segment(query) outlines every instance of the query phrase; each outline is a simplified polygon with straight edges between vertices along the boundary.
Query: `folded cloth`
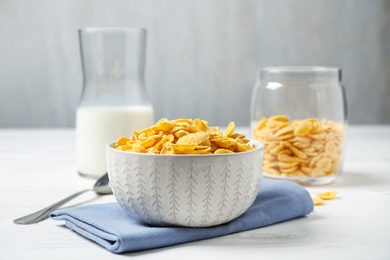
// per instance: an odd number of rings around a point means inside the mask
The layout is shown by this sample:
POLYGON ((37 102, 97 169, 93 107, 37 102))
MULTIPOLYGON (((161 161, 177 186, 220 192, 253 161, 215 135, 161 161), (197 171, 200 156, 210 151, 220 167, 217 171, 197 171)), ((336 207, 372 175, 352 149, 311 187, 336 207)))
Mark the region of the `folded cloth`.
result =
POLYGON ((200 228, 176 227, 155 227, 147 225, 133 218, 116 203, 100 204, 57 210, 51 214, 51 218, 55 220, 65 220, 65 225, 69 228, 86 237, 94 241, 112 252, 117 253, 149 249, 209 238, 215 237, 261 227, 297 217, 306 215, 313 211, 313 203, 310 195, 304 188, 297 184, 291 182, 285 181, 262 179, 260 189, 257 197, 254 203, 244 214, 228 223, 212 227, 200 228))

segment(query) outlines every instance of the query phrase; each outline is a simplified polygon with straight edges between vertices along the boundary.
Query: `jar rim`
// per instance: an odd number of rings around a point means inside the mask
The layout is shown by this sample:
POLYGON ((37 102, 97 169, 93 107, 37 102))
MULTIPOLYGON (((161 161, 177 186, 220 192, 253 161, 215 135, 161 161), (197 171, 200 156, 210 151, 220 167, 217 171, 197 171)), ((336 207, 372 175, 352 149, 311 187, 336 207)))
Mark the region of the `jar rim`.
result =
POLYGON ((306 80, 310 79, 313 80, 321 80, 321 79, 341 81, 342 77, 341 69, 336 67, 318 66, 276 66, 274 67, 264 67, 259 69, 258 72, 259 78, 265 80, 270 80, 277 81, 290 79, 289 80, 295 79, 293 80, 306 80))
POLYGON ((260 70, 266 72, 271 73, 288 72, 301 73, 322 72, 336 72, 340 71, 340 68, 336 67, 326 66, 268 66, 266 67, 260 68, 260 70))

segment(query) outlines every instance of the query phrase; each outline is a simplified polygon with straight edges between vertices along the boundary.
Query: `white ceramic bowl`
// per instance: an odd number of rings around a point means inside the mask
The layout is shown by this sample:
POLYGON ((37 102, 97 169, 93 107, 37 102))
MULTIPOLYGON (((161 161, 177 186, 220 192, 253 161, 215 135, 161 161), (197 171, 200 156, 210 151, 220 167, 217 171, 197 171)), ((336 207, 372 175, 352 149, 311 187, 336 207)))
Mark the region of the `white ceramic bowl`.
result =
POLYGON ((108 172, 112 189, 119 204, 134 217, 148 224, 160 226, 173 225, 196 227, 203 227, 217 225, 231 221, 245 212, 253 203, 258 192, 262 171, 264 145, 260 142, 251 139, 250 143, 257 149, 247 152, 230 154, 210 155, 163 155, 127 152, 114 149, 115 142, 106 145, 108 172))

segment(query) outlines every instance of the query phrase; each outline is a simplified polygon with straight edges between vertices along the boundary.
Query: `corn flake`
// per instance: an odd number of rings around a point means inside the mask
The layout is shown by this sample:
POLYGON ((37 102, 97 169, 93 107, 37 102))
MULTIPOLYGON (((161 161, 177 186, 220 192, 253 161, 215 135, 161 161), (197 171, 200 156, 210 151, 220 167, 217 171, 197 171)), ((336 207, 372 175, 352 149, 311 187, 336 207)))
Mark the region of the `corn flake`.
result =
POLYGON ((320 198, 316 197, 312 197, 313 202, 314 206, 322 205, 324 201, 320 198))
POLYGON ((323 200, 331 200, 335 198, 337 194, 337 192, 335 191, 329 191, 331 192, 326 192, 317 194, 317 197, 321 198, 323 200))

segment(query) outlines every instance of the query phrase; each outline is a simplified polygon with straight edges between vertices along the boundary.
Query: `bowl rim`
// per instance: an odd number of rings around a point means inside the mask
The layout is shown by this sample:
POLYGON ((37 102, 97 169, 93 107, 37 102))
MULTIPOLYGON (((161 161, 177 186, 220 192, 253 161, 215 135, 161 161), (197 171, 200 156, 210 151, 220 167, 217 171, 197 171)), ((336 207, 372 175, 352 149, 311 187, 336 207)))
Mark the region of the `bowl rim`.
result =
POLYGON ((257 140, 253 139, 248 139, 250 140, 248 144, 254 145, 256 149, 249 151, 236 153, 216 154, 159 154, 145 153, 141 153, 126 151, 116 150, 118 149, 113 148, 113 146, 116 142, 117 141, 113 141, 106 144, 106 151, 111 151, 126 154, 130 154, 143 156, 162 157, 184 157, 188 158, 192 157, 197 158, 201 157, 230 156, 246 155, 247 154, 254 153, 260 150, 264 150, 265 147, 263 143, 257 140))

